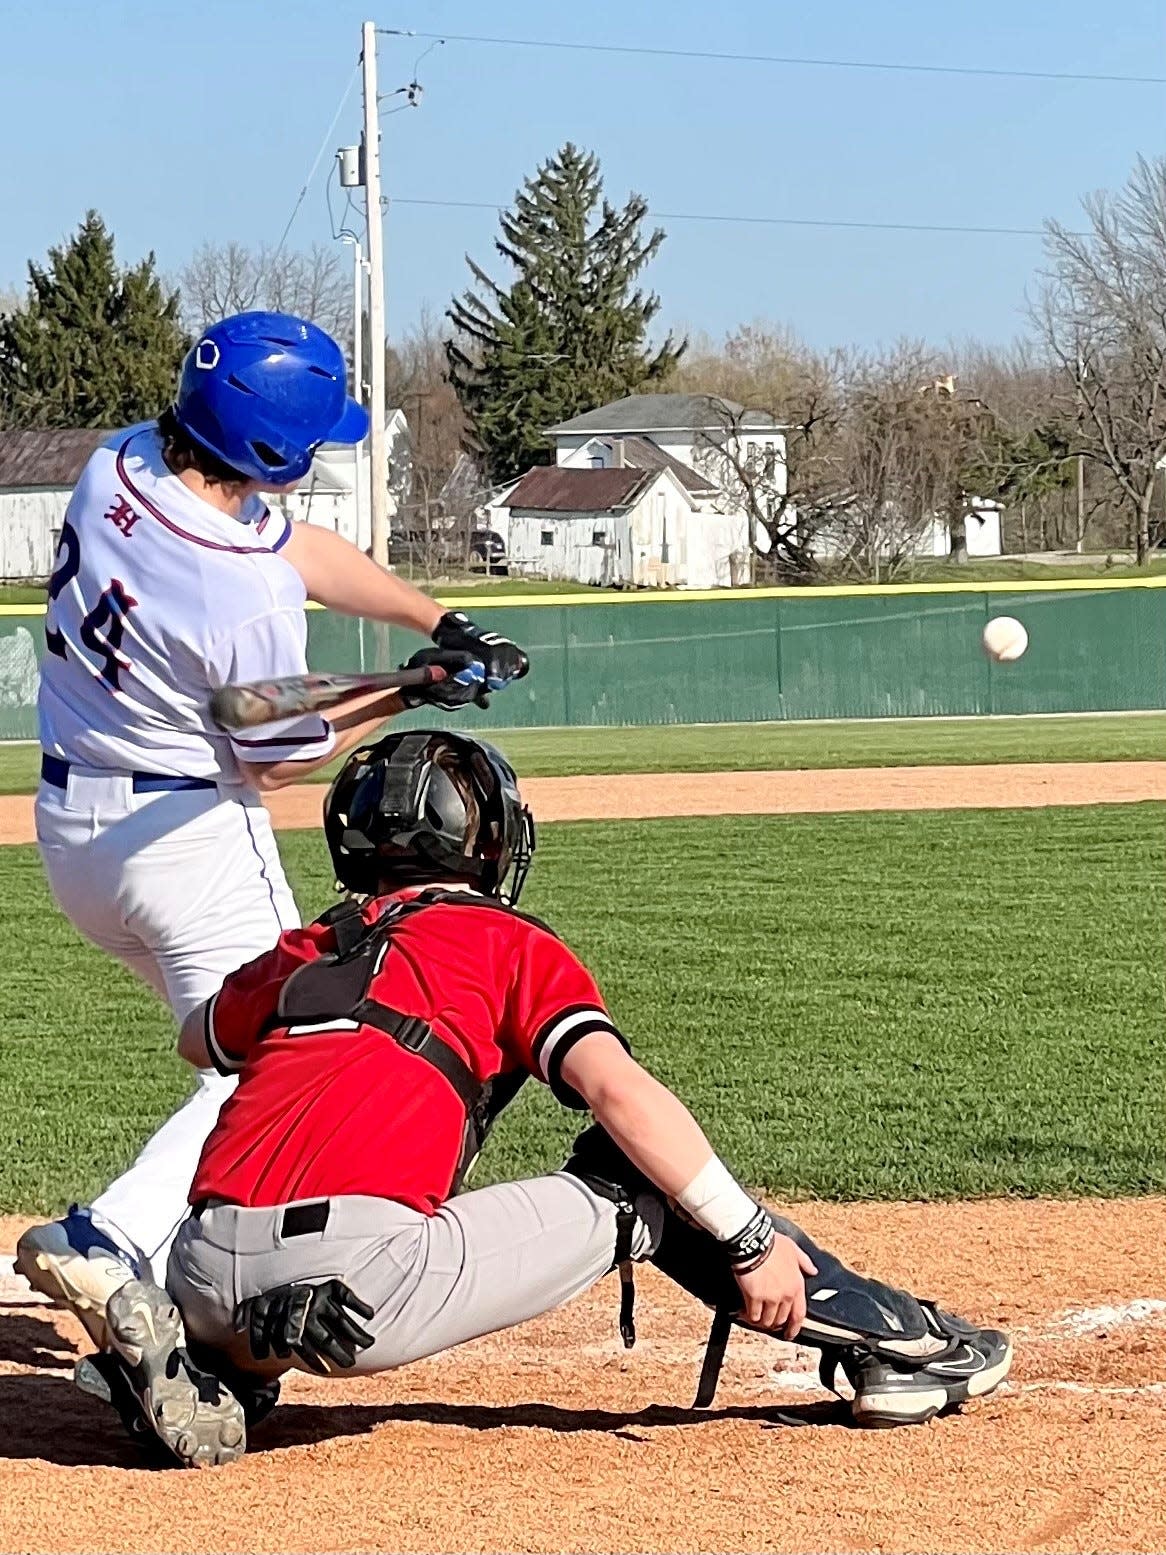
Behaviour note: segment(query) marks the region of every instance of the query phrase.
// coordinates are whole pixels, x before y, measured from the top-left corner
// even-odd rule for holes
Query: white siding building
[[[735,517],[699,510],[671,470],[645,471],[627,468],[593,469],[548,467],[533,469],[508,493],[507,544],[511,575],[573,580],[596,586],[711,588],[745,582],[748,568],[741,525]]]
[[[626,397],[548,429],[555,446],[555,466],[530,470],[518,483],[501,489],[484,511],[484,521],[505,537],[512,573],[618,585],[706,588],[736,585],[748,581],[752,530],[756,530],[757,549],[766,550],[766,534],[754,523],[777,503],[786,486],[784,430],[768,417],[713,395],[645,395]]]
[[[103,429],[44,429],[0,432],[0,578],[10,581],[44,582],[50,575],[64,514],[75,483],[92,453],[112,434]]]
[[[274,496],[271,500],[291,518],[334,530],[366,552],[371,549],[371,516],[369,504],[369,468],[367,445],[323,444],[318,451],[309,475],[293,492]],[[409,495],[412,478],[412,462],[409,432],[404,413],[399,408],[390,414],[386,426],[389,495],[388,510],[390,529]]]

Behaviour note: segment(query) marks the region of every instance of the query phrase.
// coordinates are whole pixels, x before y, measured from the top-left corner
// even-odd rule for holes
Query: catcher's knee
[[[616,1209],[616,1238],[612,1267],[650,1259],[661,1241],[666,1209],[661,1194],[631,1163],[599,1125],[594,1125],[579,1136],[562,1170],[584,1184],[596,1195],[613,1203]]]
[[[635,1207],[650,1207],[656,1222],[647,1252],[634,1255],[649,1258],[663,1273],[709,1307],[730,1312],[739,1311],[740,1292],[726,1255],[713,1237],[677,1213],[598,1124],[581,1134],[564,1169],[588,1182],[597,1191]],[[804,1343],[821,1348],[863,1347],[906,1356],[930,1331],[921,1304],[908,1292],[858,1274],[816,1243],[793,1221],[773,1215],[774,1226],[808,1252],[819,1272],[806,1280],[807,1316],[799,1337]]]

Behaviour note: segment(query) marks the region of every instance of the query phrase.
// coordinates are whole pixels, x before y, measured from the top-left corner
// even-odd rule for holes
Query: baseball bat
[[[225,685],[214,692],[209,705],[210,717],[217,727],[228,732],[324,711],[354,696],[375,691],[387,692],[429,686],[446,678],[446,671],[436,664],[375,674],[352,674],[313,672],[281,679]]]

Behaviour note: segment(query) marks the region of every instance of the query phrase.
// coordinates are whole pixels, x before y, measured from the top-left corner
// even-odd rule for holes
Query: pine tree
[[[467,255],[476,286],[454,301],[448,313],[458,334],[447,346],[450,377],[492,477],[502,480],[550,458],[543,428],[598,405],[646,388],[669,376],[686,346],[669,337],[653,352],[645,345],[648,327],[660,308],[659,297],[636,286],[637,278],[665,240],[660,228],[645,237],[640,230],[648,209],[642,197],[633,194],[621,210],[604,200],[598,159],[568,143],[524,182],[511,210],[501,214],[496,250],[516,272],[508,288],[495,282]]]
[[[181,359],[189,343],[179,323],[179,294],[165,289],[156,272],[153,253],[126,270],[117,265],[113,238],[98,213],[90,211],[74,236],[62,247],[50,248],[47,266],[30,261],[28,295],[17,311],[0,320],[0,420],[13,427],[119,427],[156,415],[170,400]]]

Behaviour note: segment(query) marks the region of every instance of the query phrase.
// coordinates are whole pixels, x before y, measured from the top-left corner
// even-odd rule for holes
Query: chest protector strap
[[[406,1014],[369,996],[370,986],[388,951],[392,930],[404,918],[435,904],[419,901],[395,905],[371,924],[364,923],[358,904],[345,901],[322,918],[333,929],[337,949],[297,968],[284,983],[278,1000],[276,1023],[292,1027],[344,1020],[376,1028],[441,1073],[456,1092],[469,1119],[475,1115],[482,1099],[483,1087],[461,1055],[438,1036],[424,1019]]]

